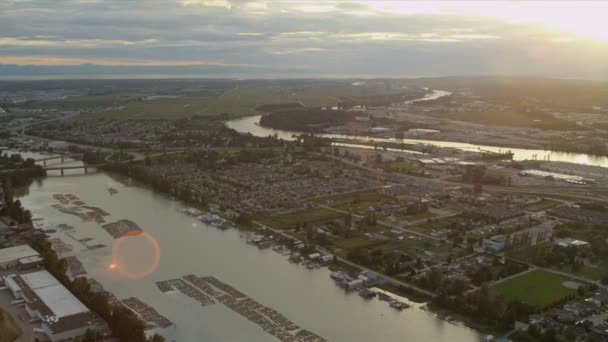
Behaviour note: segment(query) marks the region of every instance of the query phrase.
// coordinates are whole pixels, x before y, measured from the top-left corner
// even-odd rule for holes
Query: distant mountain
[[[237,74],[257,72],[272,72],[273,70],[264,70],[257,67],[239,66],[223,66],[219,65],[207,66],[109,66],[92,64],[70,65],[28,65],[0,64],[0,75],[5,76],[13,75],[18,76],[57,75],[115,75],[119,74],[134,75],[181,75],[204,74]]]

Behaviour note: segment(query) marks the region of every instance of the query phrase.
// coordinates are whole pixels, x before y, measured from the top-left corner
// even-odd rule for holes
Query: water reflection
[[[469,151],[488,151],[497,153],[511,151],[514,155],[514,160],[544,160],[568,162],[589,165],[608,167],[608,157],[576,153],[559,152],[537,149],[528,149],[505,147],[483,145],[457,142],[426,140],[422,139],[408,139],[382,138],[363,136],[354,136],[339,134],[315,134],[316,136],[337,139],[355,139],[368,142],[383,142],[417,144],[426,144],[441,147],[449,147]],[[288,131],[268,128],[259,125],[261,115],[257,115],[229,121],[226,123],[227,127],[231,128],[241,133],[249,133],[255,136],[261,136],[263,137],[277,135],[278,138],[290,141],[294,140],[293,136],[301,134],[301,132]],[[358,147],[369,148],[368,146],[362,145]]]

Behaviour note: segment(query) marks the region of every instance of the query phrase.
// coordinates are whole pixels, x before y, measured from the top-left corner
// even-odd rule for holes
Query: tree
[[[14,198],[14,191],[11,180],[7,178],[2,181],[4,193],[4,202],[7,207],[9,207],[13,204]]]
[[[137,342],[146,342],[146,338],[143,324],[132,311],[123,307],[116,307],[113,311],[109,323],[113,333],[117,337],[122,341]]]

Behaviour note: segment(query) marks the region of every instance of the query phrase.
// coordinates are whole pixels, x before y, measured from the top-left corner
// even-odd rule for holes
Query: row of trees
[[[382,273],[390,275],[396,274],[401,270],[400,267],[401,262],[404,262],[406,257],[402,254],[391,250],[389,251],[384,251],[380,249],[355,248],[348,252],[347,259],[363,266],[377,270]]]
[[[208,203],[205,197],[195,193],[189,188],[175,183],[164,177],[152,174],[146,171],[145,167],[134,163],[114,163],[105,166],[105,169],[122,175],[131,177],[153,188],[154,190],[175,196],[177,198],[194,206],[201,207],[207,207]]]

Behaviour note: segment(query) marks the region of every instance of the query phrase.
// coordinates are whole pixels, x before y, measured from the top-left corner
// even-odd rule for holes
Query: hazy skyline
[[[0,3],[0,75],[141,74],[220,74],[240,76],[273,75],[392,75],[396,76],[447,75],[521,75],[592,78],[608,78],[608,25],[602,16],[608,12],[608,2],[447,2],[367,1],[239,1],[217,0],[151,0],[147,1],[61,0],[48,1],[8,0]]]

